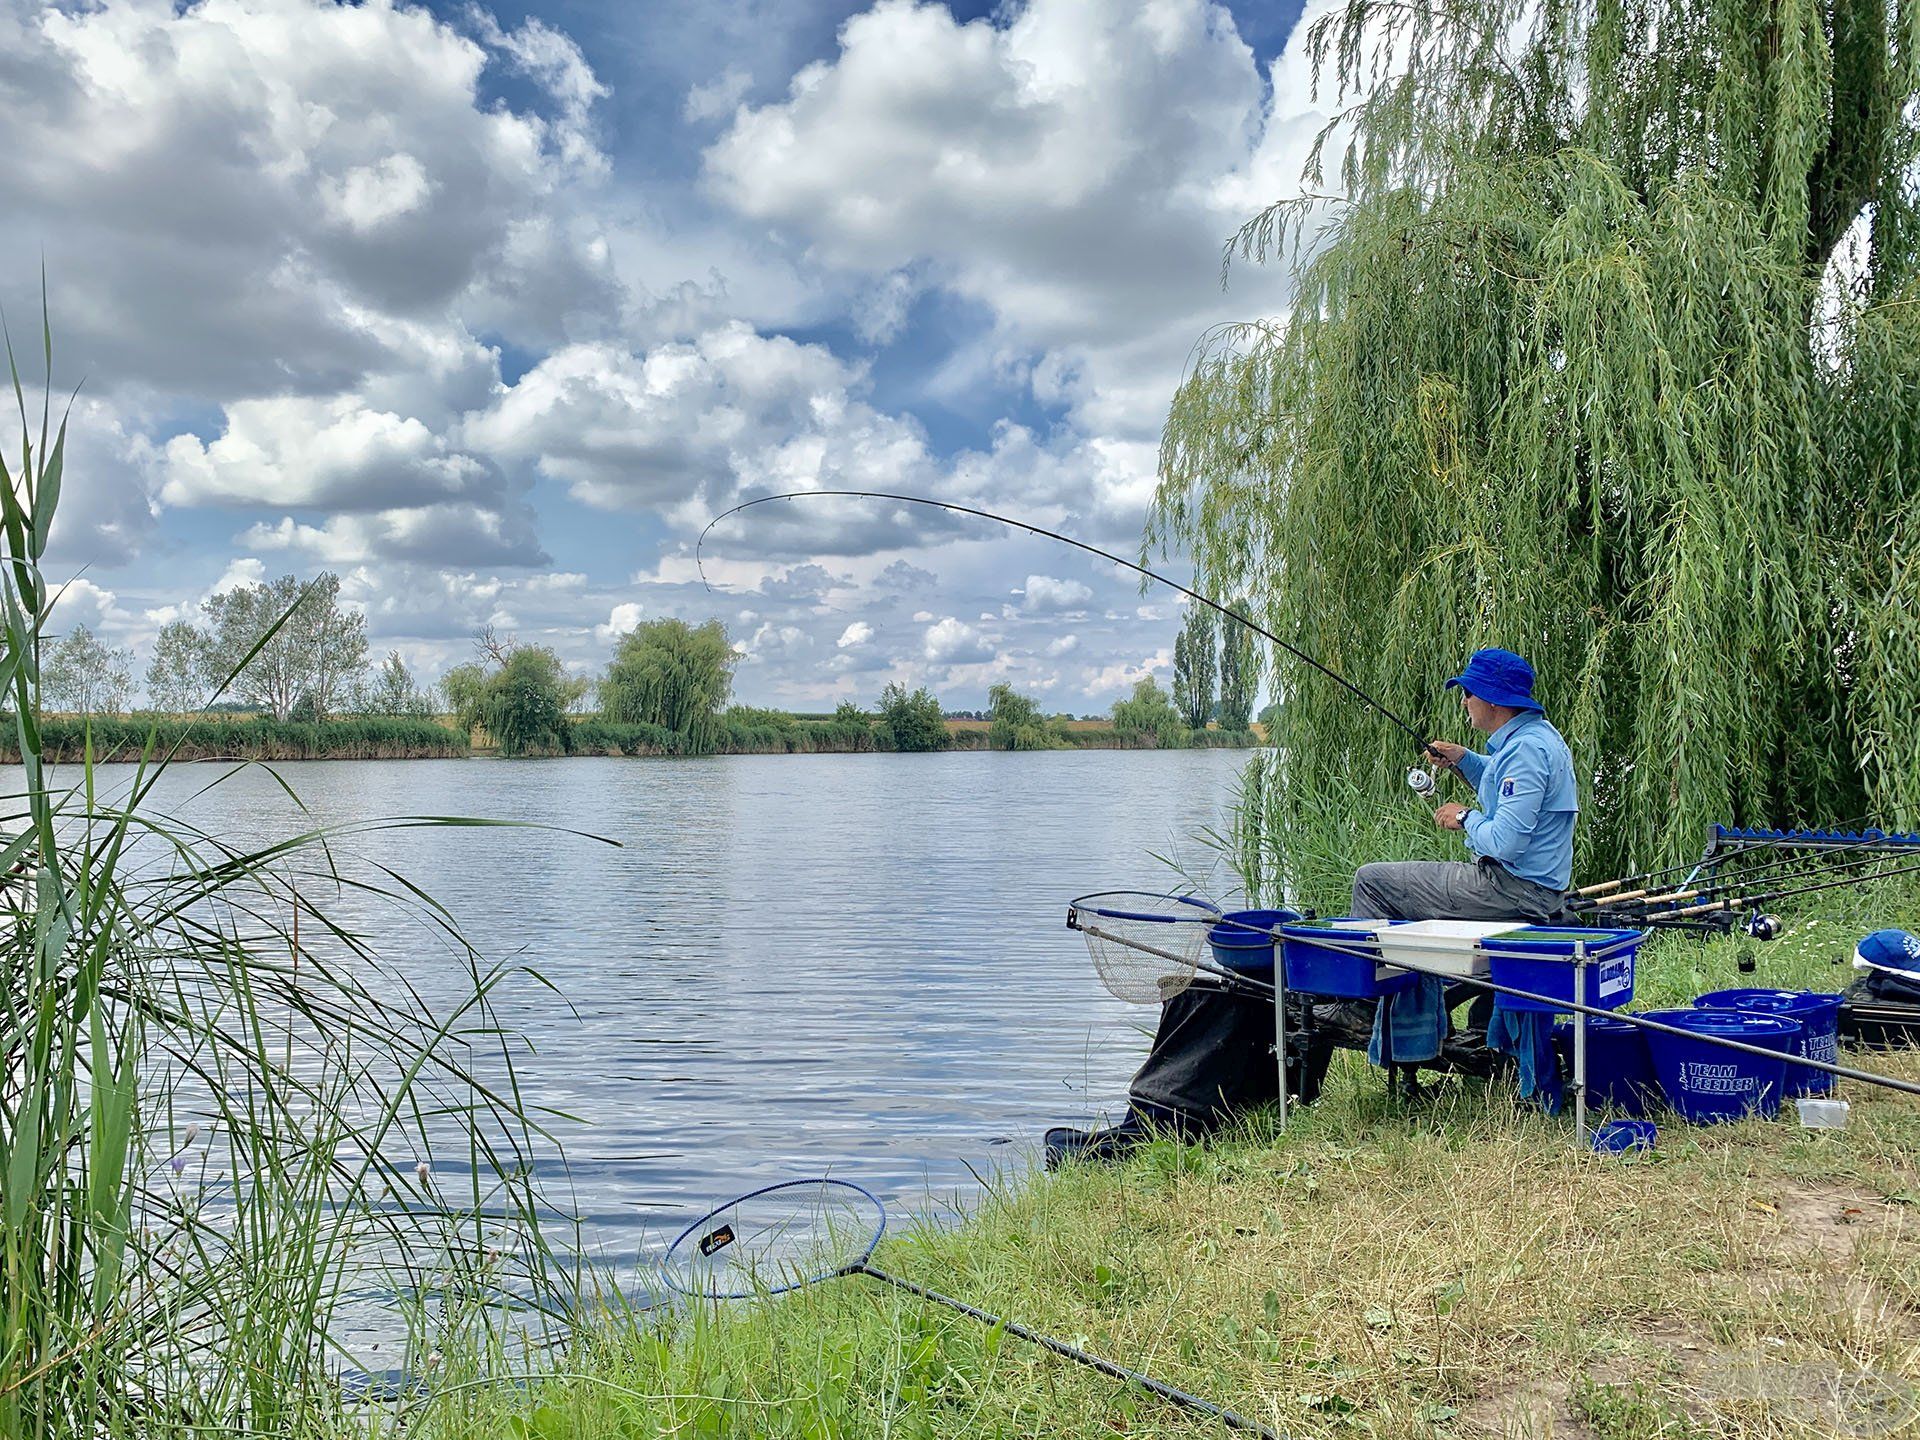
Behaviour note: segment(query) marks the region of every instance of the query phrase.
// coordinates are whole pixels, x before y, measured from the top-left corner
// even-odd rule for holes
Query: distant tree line
[[[1175,642],[1171,700],[1190,729],[1202,729],[1212,720],[1228,731],[1245,731],[1249,726],[1261,678],[1261,655],[1253,631],[1196,602],[1190,605],[1185,622]],[[1246,601],[1235,601],[1227,607],[1239,614],[1248,614]]]
[[[424,717],[439,712],[437,696],[417,686],[397,651],[370,669],[364,614],[341,604],[339,576],[325,572],[309,581],[290,575],[220,591],[162,628],[143,680],[148,710],[180,715],[221,708],[263,712],[277,721],[328,719],[342,714]],[[42,657],[42,705],[47,711],[103,715],[127,712],[133,693],[133,651],[103,645],[87,626],[77,625],[53,642]]]
[[[1214,715],[1225,729],[1243,733],[1257,673],[1250,648],[1214,634],[1206,610],[1196,606],[1176,645],[1173,695],[1148,676],[1111,709],[1110,728],[1072,730],[1069,714],[1051,713],[1004,681],[991,686],[986,711],[947,712],[930,689],[888,682],[871,713],[846,700],[829,716],[807,716],[729,703],[738,655],[721,621],[650,620],[620,637],[599,677],[571,675],[555,649],[484,630],[475,640],[476,659],[447,671],[437,686],[420,687],[397,651],[370,666],[364,614],[341,603],[339,577],[327,572],[307,582],[292,575],[222,591],[163,627],[144,679],[151,711],[182,716],[223,712],[260,715],[279,725],[337,723],[344,716],[421,721],[450,713],[456,733],[445,753],[462,753],[477,733],[508,757],[581,753],[693,755],[826,750],[929,752],[963,746],[1018,751],[1096,744],[1185,747]],[[133,689],[133,652],[107,647],[82,625],[53,643],[44,659],[46,710],[100,716],[124,713]],[[292,756],[325,747],[318,731],[243,732],[252,748]],[[362,728],[353,746],[403,745],[430,754],[437,742],[423,732]],[[947,722],[963,717],[987,727],[957,732]]]

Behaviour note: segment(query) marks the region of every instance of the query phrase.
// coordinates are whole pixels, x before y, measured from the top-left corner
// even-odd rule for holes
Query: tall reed
[[[150,732],[138,763],[109,796],[91,743],[72,767],[49,764],[39,718],[41,637],[58,602],[40,568],[61,495],[67,426],[31,416],[8,342],[21,434],[16,465],[0,461],[0,693],[18,762],[18,788],[0,801],[0,1436],[314,1434],[345,1424],[336,1385],[343,1303],[378,1272],[392,1291],[442,1300],[407,1316],[415,1350],[452,1341],[444,1326],[500,1313],[479,1302],[505,1286],[547,1313],[559,1313],[530,1177],[536,1128],[518,1088],[490,1002],[515,971],[485,965],[443,910],[405,881],[346,859],[350,836],[399,825],[478,822],[400,820],[313,829],[266,845],[236,844],[157,811],[154,794],[173,757]],[[432,927],[460,980],[460,999],[433,1008],[353,930],[306,902],[325,893],[391,901]]]

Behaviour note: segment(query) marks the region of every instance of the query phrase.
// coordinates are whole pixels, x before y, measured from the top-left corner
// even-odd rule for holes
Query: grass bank
[[[260,760],[450,758],[469,754],[468,739],[453,728],[426,718],[376,716],[336,718],[325,721],[278,721],[266,715],[174,717],[138,716],[48,717],[40,725],[43,758],[49,763],[78,763],[85,758],[90,740],[96,762],[138,761],[152,739],[156,753],[189,760],[225,758]],[[19,737],[0,731],[0,761],[19,763]]]
[[[1507,1085],[1451,1078],[1414,1106],[1389,1105],[1378,1072],[1343,1054],[1324,1098],[1279,1135],[1266,1115],[1207,1149],[1156,1144],[1117,1169],[1084,1168],[1002,1184],[963,1226],[919,1228],[887,1244],[884,1267],[1225,1403],[1289,1435],[1417,1440],[1488,1435],[1586,1437],[1828,1437],[1920,1424],[1920,1103],[1849,1084],[1850,1128],[1805,1132],[1787,1120],[1704,1128],[1665,1124],[1657,1154],[1598,1158],[1572,1146],[1567,1123],[1515,1102]],[[1193,1436],[1218,1429],[979,1325],[855,1277],[766,1304],[601,1332],[532,1393],[469,1389],[435,1401],[412,1420],[416,1434],[569,1437],[645,1435],[888,1436]],[[1864,922],[1887,923],[1887,908],[1843,901],[1802,919],[1742,978],[1735,943],[1660,938],[1644,953],[1643,1003],[1653,1006],[1740,981],[1836,989],[1851,973],[1834,963]],[[1871,1057],[1869,1066],[1920,1079],[1920,1054]]]

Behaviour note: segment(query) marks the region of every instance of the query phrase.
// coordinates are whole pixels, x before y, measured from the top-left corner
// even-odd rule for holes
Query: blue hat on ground
[[[1873,932],[1864,937],[1856,947],[1853,964],[1855,969],[1888,971],[1906,975],[1920,976],[1920,937],[1901,929],[1889,928]]]
[[[1529,663],[1516,653],[1500,648],[1486,648],[1477,651],[1471,656],[1462,673],[1446,682],[1447,688],[1460,687],[1471,695],[1490,704],[1518,710],[1543,712],[1544,708],[1532,695],[1535,674]]]

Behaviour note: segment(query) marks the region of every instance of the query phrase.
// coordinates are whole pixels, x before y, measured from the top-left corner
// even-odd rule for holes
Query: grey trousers
[[[1351,915],[1358,917],[1408,920],[1431,919],[1523,919],[1536,922],[1553,920],[1561,911],[1563,895],[1559,892],[1518,877],[1494,861],[1482,859],[1477,862],[1418,861],[1374,863],[1363,866],[1354,874]]]

